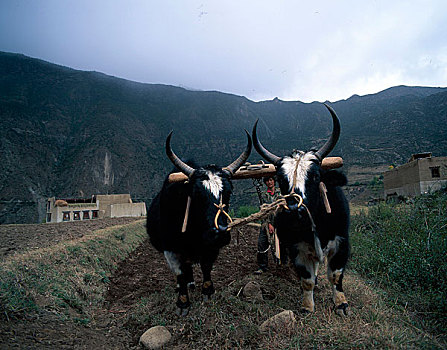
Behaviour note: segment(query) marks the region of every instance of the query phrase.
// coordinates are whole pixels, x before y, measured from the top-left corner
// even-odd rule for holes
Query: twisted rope
[[[238,219],[233,220],[228,226],[228,230],[231,230],[232,228],[244,225],[267,216],[274,212],[275,214],[279,211],[287,207],[286,199],[290,197],[295,197],[298,201],[302,203],[302,198],[298,194],[292,193],[287,195],[282,195],[275,201],[271,203],[262,204],[259,212],[252,214],[249,216],[244,218]]]
[[[221,196],[219,205],[215,204],[214,205],[218,208],[218,212],[216,213],[214,221],[215,227],[217,229],[219,229],[218,222],[218,218],[221,213],[222,213],[229,219],[230,223],[230,225],[233,221],[229,214],[224,210],[224,207],[227,205],[222,203],[222,198]]]

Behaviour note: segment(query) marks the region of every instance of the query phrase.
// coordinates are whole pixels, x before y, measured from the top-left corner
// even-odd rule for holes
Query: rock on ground
[[[171,334],[165,327],[161,326],[156,326],[147,330],[140,338],[140,342],[145,348],[150,349],[156,349],[160,348],[168,343],[171,339]]]
[[[268,332],[270,331],[275,332],[279,332],[284,333],[289,331],[296,326],[296,319],[293,311],[286,310],[272,317],[261,324],[260,329],[261,332]]]
[[[263,297],[261,287],[258,282],[251,281],[247,283],[243,289],[243,293],[244,297],[245,297],[252,300],[263,300]]]

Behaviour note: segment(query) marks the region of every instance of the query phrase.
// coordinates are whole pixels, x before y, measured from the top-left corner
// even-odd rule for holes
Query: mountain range
[[[160,188],[166,173],[173,168],[165,154],[164,145],[168,133],[173,129],[172,148],[179,156],[186,159],[194,159],[197,163],[227,165],[242,152],[246,143],[244,128],[250,132],[256,120],[260,120],[258,129],[260,138],[265,146],[275,154],[283,155],[296,149],[308,149],[320,146],[328,138],[332,128],[330,115],[321,102],[283,101],[277,98],[268,101],[254,102],[244,97],[213,91],[194,91],[172,86],[137,83],[95,72],[80,71],[17,54],[0,52],[0,223],[22,223],[41,222],[44,218],[47,197],[89,197],[94,194],[119,193],[130,193],[135,200],[149,202]],[[396,86],[375,94],[363,96],[354,95],[348,99],[334,102],[325,102],[334,108],[341,122],[342,132],[339,143],[331,154],[344,157],[346,170],[405,163],[413,153],[429,151],[435,156],[447,155],[447,88]],[[244,204],[243,193],[238,183],[236,204]],[[250,161],[257,162],[261,157],[253,151]]]

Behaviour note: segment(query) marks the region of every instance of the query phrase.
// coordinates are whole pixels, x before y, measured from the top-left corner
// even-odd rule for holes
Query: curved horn
[[[244,152],[234,161],[229,165],[227,167],[223,168],[223,170],[229,172],[231,176],[244,164],[250,155],[252,147],[252,142],[249,134],[247,130],[245,130],[247,137],[247,146]]]
[[[195,169],[191,167],[178,158],[172,150],[170,144],[171,138],[173,131],[171,131],[166,140],[166,144],[165,149],[166,147],[166,153],[168,157],[175,166],[183,173],[189,178],[193,173]]]
[[[335,112],[331,107],[326,104],[324,104],[325,106],[329,111],[332,117],[333,123],[333,129],[331,137],[329,139],[315,154],[320,161],[320,162],[332,151],[336,144],[339,138],[340,134],[340,125],[339,120]]]
[[[276,165],[280,162],[282,158],[275,155],[266,149],[260,142],[257,137],[257,126],[259,119],[258,119],[255,124],[253,128],[252,136],[253,140],[253,144],[257,152],[265,159],[275,165]]]

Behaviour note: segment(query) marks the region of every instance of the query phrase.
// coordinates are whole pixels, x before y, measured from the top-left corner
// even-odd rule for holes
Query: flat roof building
[[[146,215],[146,206],[144,202],[138,203],[133,203],[130,194],[113,194],[111,195],[94,195],[90,198],[80,198],[58,199],[54,197],[48,199],[46,209],[46,222],[80,221],[104,218],[123,217],[137,217]]]
[[[385,199],[401,196],[406,197],[411,197],[439,190],[447,185],[447,157],[432,157],[431,152],[414,154],[406,164],[396,167],[384,173],[384,193]]]

